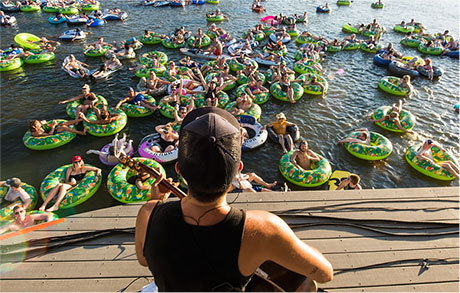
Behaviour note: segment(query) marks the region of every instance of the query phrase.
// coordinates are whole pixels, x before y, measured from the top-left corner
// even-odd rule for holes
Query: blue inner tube
[[[317,12],[324,13],[328,13],[330,12],[330,8],[328,7],[329,8],[324,8],[320,6],[318,6],[316,10]]]
[[[459,52],[458,50],[456,51],[452,51],[445,54],[445,55],[450,57],[453,58],[459,59]]]
[[[87,26],[91,27],[95,27],[104,25],[105,21],[101,19],[94,19],[92,23],[89,25]],[[87,25],[89,22],[88,20]]]
[[[202,5],[205,4],[205,0],[192,0],[192,4],[198,5]]]
[[[386,67],[388,67],[391,62],[392,62],[391,60],[387,60],[381,57],[380,54],[376,54],[373,59],[374,63],[379,66]]]
[[[389,63],[388,70],[395,75],[401,77],[405,75],[409,75],[412,78],[418,77],[419,76],[419,72],[417,70],[413,69],[405,68],[402,63],[394,61],[393,61]]]

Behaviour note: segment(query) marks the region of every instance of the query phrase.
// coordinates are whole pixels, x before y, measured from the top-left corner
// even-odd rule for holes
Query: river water
[[[391,41],[397,49],[408,55],[421,55],[415,49],[402,47],[399,43],[403,36],[392,31],[394,24],[413,18],[427,26],[429,33],[443,32],[447,28],[457,39],[459,35],[459,2],[452,0],[385,1],[385,9],[372,9],[369,1],[356,1],[349,7],[339,7],[331,3],[332,14],[316,14],[315,9],[322,1],[291,0],[262,2],[268,11],[263,14],[252,13],[250,1],[224,0],[218,5],[189,6],[185,8],[170,8],[136,7],[134,1],[109,0],[102,2],[102,8],[119,8],[128,12],[129,16],[125,22],[113,21],[102,27],[92,29],[92,34],[83,42],[65,43],[58,47],[55,61],[37,65],[26,65],[15,71],[0,74],[1,90],[1,180],[15,176],[39,188],[41,182],[48,173],[60,166],[69,163],[74,154],[83,155],[85,162],[94,164],[103,168],[105,178],[111,169],[101,165],[97,156],[84,154],[89,149],[99,149],[110,141],[112,137],[99,138],[89,135],[77,138],[65,146],[50,151],[31,151],[21,142],[29,119],[67,119],[64,105],[58,105],[57,101],[79,95],[83,81],[72,78],[60,69],[63,59],[71,53],[82,61],[97,67],[104,59],[84,57],[82,51],[86,43],[95,41],[98,36],[104,36],[106,41],[122,40],[139,35],[145,28],[166,34],[181,25],[192,31],[206,27],[205,12],[219,7],[231,20],[218,24],[233,35],[239,35],[259,22],[260,17],[282,13],[286,15],[308,11],[309,23],[298,25],[299,31],[307,30],[317,35],[341,39],[347,36],[340,31],[344,23],[370,23],[375,17],[389,32],[383,36],[384,45]],[[422,175],[405,163],[404,153],[409,146],[426,138],[434,138],[459,157],[459,116],[452,110],[459,97],[459,60],[443,57],[432,57],[434,64],[444,69],[445,73],[440,79],[433,82],[420,78],[412,81],[418,93],[405,101],[404,108],[417,116],[416,135],[390,133],[363,118],[375,108],[397,102],[397,98],[380,91],[377,86],[379,80],[390,73],[372,63],[372,55],[358,50],[329,54],[323,63],[329,83],[328,96],[324,99],[306,95],[294,105],[272,99],[262,106],[262,123],[270,123],[276,113],[283,111],[289,119],[300,126],[302,137],[309,141],[311,149],[325,156],[334,169],[351,171],[361,175],[363,188],[432,187],[458,185],[459,181],[441,182]],[[351,156],[344,148],[336,145],[337,141],[351,131],[364,126],[383,134],[393,142],[394,151],[387,159],[377,162],[364,161]],[[56,37],[68,29],[67,24],[53,25],[46,20],[51,14],[42,13],[15,13],[19,24],[10,28],[0,28],[0,44],[2,49],[13,43],[14,36],[21,31],[51,38]],[[281,148],[268,140],[261,148],[243,154],[244,170],[256,172],[268,181],[283,180],[278,170]],[[93,92],[105,96],[111,105],[126,95],[129,86],[135,86],[138,80],[131,72],[122,69],[105,80],[92,85]],[[155,125],[168,121],[159,114],[144,118],[130,118],[124,131],[137,145],[142,138],[153,131]],[[119,204],[108,194],[104,179],[101,189],[88,201],[72,210],[62,211],[61,215]],[[183,58],[178,51],[166,49],[160,45],[142,47],[140,53],[153,50],[166,51],[171,61]],[[296,43],[290,42],[288,57],[292,61]],[[172,165],[165,165],[168,175],[176,177]],[[135,63],[130,61],[123,61],[125,68]],[[300,188],[289,185],[294,191]],[[317,189],[325,189],[325,184]]]

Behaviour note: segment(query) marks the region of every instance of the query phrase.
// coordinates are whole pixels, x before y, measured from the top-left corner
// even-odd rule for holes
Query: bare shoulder
[[[280,230],[284,229],[287,225],[281,218],[269,212],[260,210],[252,210],[246,212],[245,234],[248,233],[248,235],[246,236],[257,235],[257,237],[263,236],[265,238],[269,238],[279,233]]]

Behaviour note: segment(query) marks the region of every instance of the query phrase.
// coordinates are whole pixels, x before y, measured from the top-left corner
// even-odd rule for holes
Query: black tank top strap
[[[143,252],[156,283],[160,291],[227,291],[242,290],[250,278],[241,275],[238,265],[238,258],[243,234],[246,215],[244,210],[233,208],[221,222],[211,226],[196,226],[185,223],[180,201],[173,202],[158,202],[150,216]]]

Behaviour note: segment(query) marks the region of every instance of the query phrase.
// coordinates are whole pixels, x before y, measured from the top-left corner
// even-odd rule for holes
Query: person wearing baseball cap
[[[152,185],[151,200],[142,206],[137,216],[135,240],[137,257],[140,264],[149,267],[159,291],[237,291],[243,290],[259,266],[266,261],[270,260],[308,278],[300,281],[302,287],[316,285],[313,280],[323,283],[331,280],[333,273],[332,266],[323,255],[300,240],[283,220],[274,214],[264,211],[247,211],[232,207],[227,203],[226,196],[236,174],[242,169],[240,127],[236,118],[226,111],[216,107],[206,107],[193,110],[184,119],[181,125],[176,170],[188,182],[188,195],[179,201],[164,202],[170,193],[163,186],[158,185],[163,176]]]
[[[19,199],[22,201],[22,206],[23,204],[24,209],[27,209],[31,203],[31,198],[29,194],[21,187],[22,181],[18,178],[15,177],[8,179],[5,181],[0,181],[0,187],[4,186],[9,188],[4,198],[6,201],[13,202]]]
[[[60,204],[68,191],[80,183],[85,177],[87,172],[92,171],[97,172],[94,181],[95,183],[99,180],[102,173],[101,169],[93,166],[85,165],[81,156],[75,155],[72,159],[72,166],[66,169],[64,182],[57,183],[57,184],[48,194],[42,205],[40,206],[39,211],[45,211],[50,212],[58,210]],[[46,207],[53,198],[57,197],[54,204],[46,210]]]
[[[82,94],[79,95],[73,98],[68,99],[57,102],[60,104],[63,104],[79,100],[80,101],[80,105],[76,108],[75,113],[75,119],[79,119],[80,117],[80,113],[86,114],[87,110],[94,107],[99,101],[98,97],[92,92],[91,91],[90,87],[87,83],[82,86]]]

